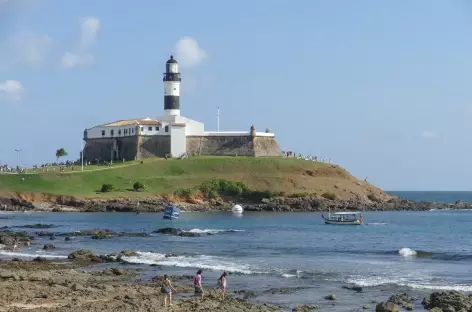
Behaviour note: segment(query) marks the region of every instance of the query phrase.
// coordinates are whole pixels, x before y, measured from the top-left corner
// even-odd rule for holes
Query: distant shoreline
[[[246,212],[317,212],[358,210],[359,211],[424,211],[446,209],[472,209],[472,203],[459,201],[452,204],[430,201],[416,201],[400,198],[392,198],[386,201],[328,199],[314,196],[298,197],[276,197],[255,202],[247,201],[240,198],[228,198],[215,200],[189,199],[145,198],[138,201],[134,200],[115,199],[103,200],[90,200],[76,199],[72,197],[62,197],[52,198],[48,201],[40,201],[28,200],[15,196],[0,196],[0,211],[28,211],[61,212],[162,212],[170,202],[187,212],[219,212],[230,211],[234,204],[240,204]]]

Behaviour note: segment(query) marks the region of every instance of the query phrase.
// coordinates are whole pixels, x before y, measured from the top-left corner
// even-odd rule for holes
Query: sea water
[[[265,213],[245,212],[241,217],[230,213],[198,213],[182,212],[179,220],[163,220],[161,213],[18,213],[1,215],[0,226],[11,227],[39,223],[53,224],[57,227],[44,231],[61,232],[72,232],[84,229],[105,228],[122,232],[151,232],[159,228],[174,227],[203,235],[199,237],[185,237],[164,235],[155,233],[150,237],[117,237],[109,239],[94,240],[89,237],[76,237],[66,242],[62,236],[51,242],[48,237],[38,237],[33,245],[14,252],[0,251],[0,258],[46,256],[53,259],[64,258],[73,250],[88,249],[100,254],[118,252],[125,249],[138,251],[138,255],[125,259],[137,267],[144,268],[143,279],[162,274],[194,274],[198,268],[203,269],[203,281],[206,286],[215,287],[218,276],[224,271],[229,272],[228,283],[232,290],[246,289],[256,291],[258,295],[253,301],[285,305],[288,309],[299,303],[317,304],[324,309],[336,311],[347,311],[367,305],[373,305],[372,301],[384,300],[396,292],[406,291],[419,297],[435,290],[447,290],[472,291],[472,211],[443,211],[407,212],[364,212],[364,226],[343,226],[325,225],[319,213]],[[334,306],[322,297],[334,292],[338,299]],[[363,286],[363,293],[346,290],[342,286]],[[42,245],[52,242],[57,248],[53,250],[42,251]],[[282,294],[273,290],[281,287],[290,289]]]

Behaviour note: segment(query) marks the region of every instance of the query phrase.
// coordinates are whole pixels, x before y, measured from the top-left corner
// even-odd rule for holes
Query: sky
[[[182,75],[181,98],[181,115],[206,123],[205,130],[217,130],[216,110],[220,106],[220,130],[248,130],[253,123],[259,132],[269,128],[274,132],[282,150],[328,158],[358,177],[387,190],[472,190],[472,152],[472,4],[466,0],[406,0],[388,1],[366,0],[229,1],[213,0],[186,1],[60,0],[0,0],[0,162],[16,166],[17,156],[15,149],[21,149],[20,163],[24,166],[54,161],[56,148],[64,147],[72,160],[79,157],[84,129],[121,119],[155,117],[163,114],[163,88],[162,77],[167,59],[172,53],[179,63]]]

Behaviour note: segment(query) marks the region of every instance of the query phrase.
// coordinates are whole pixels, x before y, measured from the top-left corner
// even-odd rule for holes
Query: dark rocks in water
[[[98,263],[115,262],[118,260],[117,259],[113,257],[105,255],[106,256],[100,255],[95,255],[91,250],[84,249],[75,251],[68,255],[68,259],[73,261],[87,263]]]
[[[56,240],[56,237],[54,236],[50,236],[49,239],[52,240]]]
[[[95,239],[109,239],[113,237],[112,235],[102,234],[96,234],[98,235],[94,235],[90,238]]]
[[[320,309],[320,307],[315,305],[310,305],[304,304],[302,305],[297,305],[294,309],[293,307],[292,312],[311,312],[311,311]]]
[[[45,244],[42,249],[45,250],[51,250],[57,248],[52,244]]]
[[[392,302],[386,301],[385,302],[381,302],[376,305],[376,312],[399,312],[399,307]]]
[[[137,256],[139,255],[134,251],[126,250],[124,250],[120,252],[119,256],[124,256],[128,257]]]
[[[390,302],[394,303],[394,304],[404,308],[407,310],[411,310],[412,309],[412,305],[413,299],[412,297],[405,293],[401,293],[403,294],[397,294],[390,297],[387,301]]]
[[[71,239],[68,235],[66,238],[65,236],[65,241],[70,241]]]
[[[49,261],[49,260],[43,257],[37,256],[39,257],[34,258],[33,261],[36,262],[45,262]]]
[[[138,232],[121,232],[117,233],[118,236],[129,237],[148,237],[152,236],[148,233]]]
[[[330,300],[335,301],[336,299],[336,298],[335,294],[329,294],[328,296],[324,297],[326,300]]]
[[[176,257],[179,255],[172,253],[168,254],[167,255],[166,253],[165,258]]]
[[[257,296],[255,292],[247,290],[240,290],[238,291],[234,291],[234,294],[236,294],[240,296],[244,299],[247,299],[252,298]]]
[[[455,291],[449,291],[445,292],[436,292],[432,293],[429,297],[425,297],[422,303],[425,308],[430,310],[434,308],[440,309],[443,311],[472,311],[472,296],[466,296],[465,294]]]
[[[51,237],[55,235],[56,234],[52,232],[42,231],[38,231],[40,232],[35,232],[35,236],[36,235],[40,237],[48,236]]]
[[[115,232],[109,229],[93,229],[89,230],[82,230],[77,232],[65,233],[61,233],[56,235],[59,236],[65,236],[69,237],[82,236],[91,236],[92,239],[108,239],[108,238],[120,236],[121,237],[147,237],[152,236],[148,233],[138,232]]]
[[[13,246],[16,242],[23,243],[31,240],[28,233],[24,232],[19,232],[1,231],[0,234],[0,244],[8,246]]]
[[[196,233],[180,230],[182,229],[170,228],[162,228],[152,232],[154,233],[158,233],[176,236],[189,237],[197,237],[202,236],[198,233]]]
[[[17,228],[21,228],[36,229],[46,229],[55,227],[55,225],[53,224],[39,224],[40,223],[36,224],[26,225],[21,226],[17,226]]]
[[[361,292],[363,291],[362,287],[358,286],[342,286],[343,289],[355,291],[360,293]]]

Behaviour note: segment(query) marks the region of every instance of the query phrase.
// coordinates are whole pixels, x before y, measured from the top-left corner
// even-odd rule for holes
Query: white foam
[[[219,271],[224,271],[236,273],[248,274],[267,273],[265,272],[259,272],[251,269],[248,265],[231,261],[221,257],[207,256],[203,255],[189,256],[166,257],[165,254],[146,252],[137,252],[137,256],[127,257],[122,257],[122,260],[130,263],[169,266],[188,268],[198,268]]]
[[[230,229],[201,229],[195,228],[197,229],[192,229],[186,232],[201,234],[215,234],[225,232],[243,232],[246,230]]]
[[[367,223],[367,225],[378,226],[383,226],[388,225],[388,223],[378,222],[375,222],[371,223]]]
[[[34,258],[38,257],[56,259],[67,259],[67,256],[63,255],[47,254],[46,254],[42,252],[31,253],[14,252],[4,251],[0,251],[0,255],[2,255],[12,257]]]
[[[407,279],[409,278],[393,277],[367,277],[365,278],[359,277],[355,278],[351,278],[346,281],[348,283],[355,284],[362,287],[371,287],[390,284],[417,289],[437,290],[452,291],[450,290],[465,292],[472,292],[472,285],[454,284],[456,285],[443,285],[428,283],[427,281],[421,282],[412,282]]]
[[[402,249],[398,250],[399,255],[403,256],[404,257],[413,257],[417,255],[417,252],[415,250],[408,248],[400,248]]]

